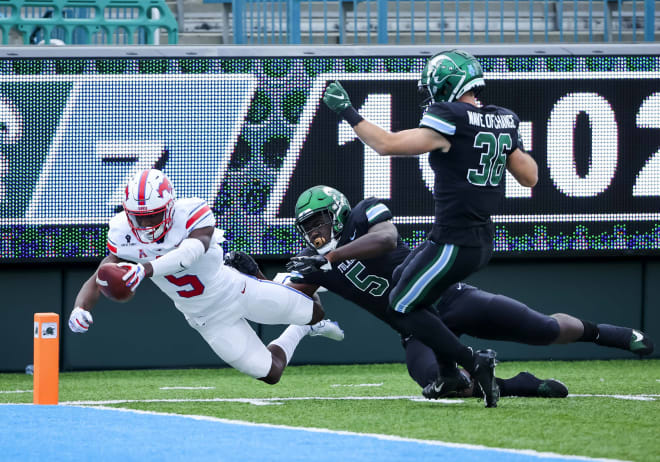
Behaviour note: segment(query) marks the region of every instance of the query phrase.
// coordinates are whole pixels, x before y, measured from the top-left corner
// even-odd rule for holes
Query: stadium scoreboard
[[[420,244],[433,223],[432,175],[426,155],[415,158],[382,158],[356,138],[353,131],[321,102],[323,91],[330,81],[339,80],[348,92],[355,108],[365,117],[383,128],[394,131],[416,127],[422,115],[416,85],[426,56],[284,57],[32,58],[0,59],[0,262],[94,260],[106,255],[107,221],[120,210],[125,180],[141,168],[157,167],[170,176],[180,197],[198,196],[213,207],[218,226],[226,230],[230,249],[240,249],[262,257],[287,257],[304,246],[293,225],[294,204],[299,194],[312,185],[325,184],[343,191],[353,204],[370,195],[385,199],[405,240],[412,246]],[[479,96],[480,102],[508,107],[519,115],[524,145],[539,165],[539,183],[533,188],[522,187],[506,172],[504,179],[505,196],[501,213],[493,217],[496,225],[495,256],[658,255],[660,249],[660,57],[637,55],[498,56],[478,55],[485,73],[487,87]]]

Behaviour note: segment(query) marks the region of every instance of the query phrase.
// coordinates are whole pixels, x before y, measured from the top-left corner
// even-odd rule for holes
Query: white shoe
[[[310,325],[311,329],[309,333],[310,336],[323,336],[331,339],[337,341],[342,341],[344,338],[344,331],[340,327],[337,322],[333,321],[329,319],[324,319],[311,326]]]

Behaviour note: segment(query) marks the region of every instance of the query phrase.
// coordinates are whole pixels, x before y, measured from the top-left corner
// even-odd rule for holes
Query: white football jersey
[[[220,245],[224,240],[222,230],[216,229],[207,251],[192,265],[183,271],[163,276],[150,278],[164,293],[174,301],[176,307],[188,318],[204,318],[232,302],[230,295],[244,288],[244,283],[238,272],[224,266],[223,250]],[[183,198],[175,202],[171,227],[162,240],[154,243],[145,244],[140,242],[133,233],[124,212],[119,213],[110,220],[107,245],[110,252],[123,260],[143,263],[151,261],[173,250],[196,229],[211,226],[215,227],[215,218],[209,206],[204,200],[197,198]]]

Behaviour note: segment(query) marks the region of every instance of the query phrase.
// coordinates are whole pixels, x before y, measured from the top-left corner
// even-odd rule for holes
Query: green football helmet
[[[302,235],[309,246],[323,256],[335,248],[351,211],[350,203],[344,194],[334,188],[322,185],[318,185],[304,191],[297,200],[295,208],[295,222],[297,231]],[[310,232],[320,225],[331,224],[331,238],[329,242],[325,242],[315,245],[310,238]],[[324,218],[322,222],[315,218],[320,214]],[[316,225],[311,226],[312,220]]]
[[[422,72],[418,85],[419,90],[426,98],[423,104],[425,106],[434,102],[453,102],[469,91],[477,93],[485,86],[481,65],[475,57],[468,53],[460,50],[451,50],[439,53],[429,58]]]

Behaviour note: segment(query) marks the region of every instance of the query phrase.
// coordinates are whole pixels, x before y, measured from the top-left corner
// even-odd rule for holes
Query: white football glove
[[[93,322],[92,316],[90,312],[80,307],[75,307],[73,311],[71,312],[69,320],[69,329],[75,333],[83,333],[87,332],[90,326]]]
[[[135,292],[140,283],[144,280],[145,276],[145,271],[144,266],[140,263],[135,264],[131,263],[123,262],[117,265],[130,269],[126,273],[121,279],[126,282],[126,286],[130,288],[132,292]]]

